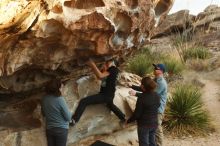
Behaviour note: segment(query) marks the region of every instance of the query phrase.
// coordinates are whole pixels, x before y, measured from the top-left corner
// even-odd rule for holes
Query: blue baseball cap
[[[166,72],[166,68],[164,64],[153,64],[155,70],[161,70],[164,74]]]

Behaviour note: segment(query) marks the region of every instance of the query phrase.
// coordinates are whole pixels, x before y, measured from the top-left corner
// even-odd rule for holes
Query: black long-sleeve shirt
[[[117,67],[113,66],[112,66],[107,70],[109,73],[109,75],[104,79],[102,81],[100,92],[101,93],[105,95],[107,96],[105,97],[109,97],[113,98],[115,94],[116,88],[116,84],[119,71],[119,69]]]
[[[142,92],[144,93],[139,93],[135,95],[138,96],[135,110],[132,116],[129,118],[128,123],[130,123],[136,121],[137,121],[138,126],[151,127],[157,127],[158,123],[157,112],[158,114],[158,108],[160,105],[160,98],[157,94],[156,92]]]

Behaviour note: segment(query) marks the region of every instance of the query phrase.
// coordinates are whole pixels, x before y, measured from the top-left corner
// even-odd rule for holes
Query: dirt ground
[[[192,72],[185,75],[185,78],[192,79],[192,78],[196,78],[205,85],[203,88],[203,93],[202,98],[204,102],[205,107],[209,113],[210,114],[211,122],[215,130],[215,132],[207,134],[209,135],[205,137],[193,137],[191,136],[179,138],[170,137],[166,135],[165,136],[164,146],[195,146],[193,145],[200,146],[220,146],[220,98],[220,81],[216,81],[214,76],[212,76],[213,80],[210,79],[210,75],[205,73],[198,73]],[[214,75],[218,75],[219,74],[216,70],[216,74],[215,72]],[[220,76],[216,78],[220,78]]]

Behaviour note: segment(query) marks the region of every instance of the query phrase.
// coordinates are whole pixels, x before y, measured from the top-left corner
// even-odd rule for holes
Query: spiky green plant
[[[188,48],[184,50],[183,51],[183,57],[185,61],[188,59],[207,59],[210,55],[210,53],[207,48],[199,46],[193,46],[195,47]]]
[[[177,32],[175,36],[174,36],[172,40],[173,40],[173,45],[174,47],[177,51],[180,58],[182,62],[184,62],[183,53],[184,50],[189,47],[189,45],[188,41],[192,40],[194,33],[192,29],[188,29],[186,25],[183,29],[185,30],[183,31],[181,31],[177,29],[176,32]]]
[[[136,74],[140,76],[144,76],[146,74],[151,72],[152,70],[152,59],[145,54],[139,54],[135,56],[128,61],[127,70],[131,72],[132,73]]]
[[[135,56],[128,60],[127,66],[127,70],[130,72],[131,72],[140,76],[143,76],[153,71],[152,63],[156,63],[154,64],[160,63],[164,63],[166,66],[167,71],[172,74],[180,74],[184,68],[184,64],[179,60],[169,55],[164,55],[157,52],[152,52],[148,49],[150,48],[144,48],[137,52]]]
[[[166,69],[168,73],[172,75],[173,74],[179,74],[183,71],[184,67],[184,64],[179,60],[172,57],[168,57],[163,61],[166,66]]]
[[[128,71],[132,73],[136,74],[140,76],[143,76],[147,74],[152,72],[152,63],[153,63],[155,59],[154,59],[156,55],[151,52],[149,48],[143,48],[141,49],[132,57],[128,60],[127,65],[127,69],[126,67],[127,71]]]
[[[166,114],[165,112],[166,118],[165,125],[166,129],[177,135],[188,134],[196,134],[206,131],[209,124],[209,121],[207,112],[203,110],[203,104],[201,100],[201,94],[200,89],[194,86],[185,84],[186,85],[181,85],[177,86],[174,92],[172,93],[172,97],[168,100]]]

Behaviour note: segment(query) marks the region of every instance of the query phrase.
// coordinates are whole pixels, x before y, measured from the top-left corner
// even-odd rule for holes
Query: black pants
[[[157,128],[156,127],[152,128],[142,127],[138,126],[137,130],[138,134],[139,146],[156,146],[155,140],[156,130]]]
[[[48,146],[66,146],[68,131],[68,129],[60,128],[56,127],[58,128],[54,128],[48,129],[46,130],[47,142]]]
[[[74,116],[73,114],[73,119],[77,122],[78,122],[85,109],[87,105],[97,104],[106,103],[107,107],[112,111],[113,111],[116,116],[121,120],[125,120],[125,116],[121,111],[113,102],[113,97],[107,97],[103,94],[99,93],[100,94],[97,94],[90,96],[87,97],[82,99],[79,104],[76,110]]]

